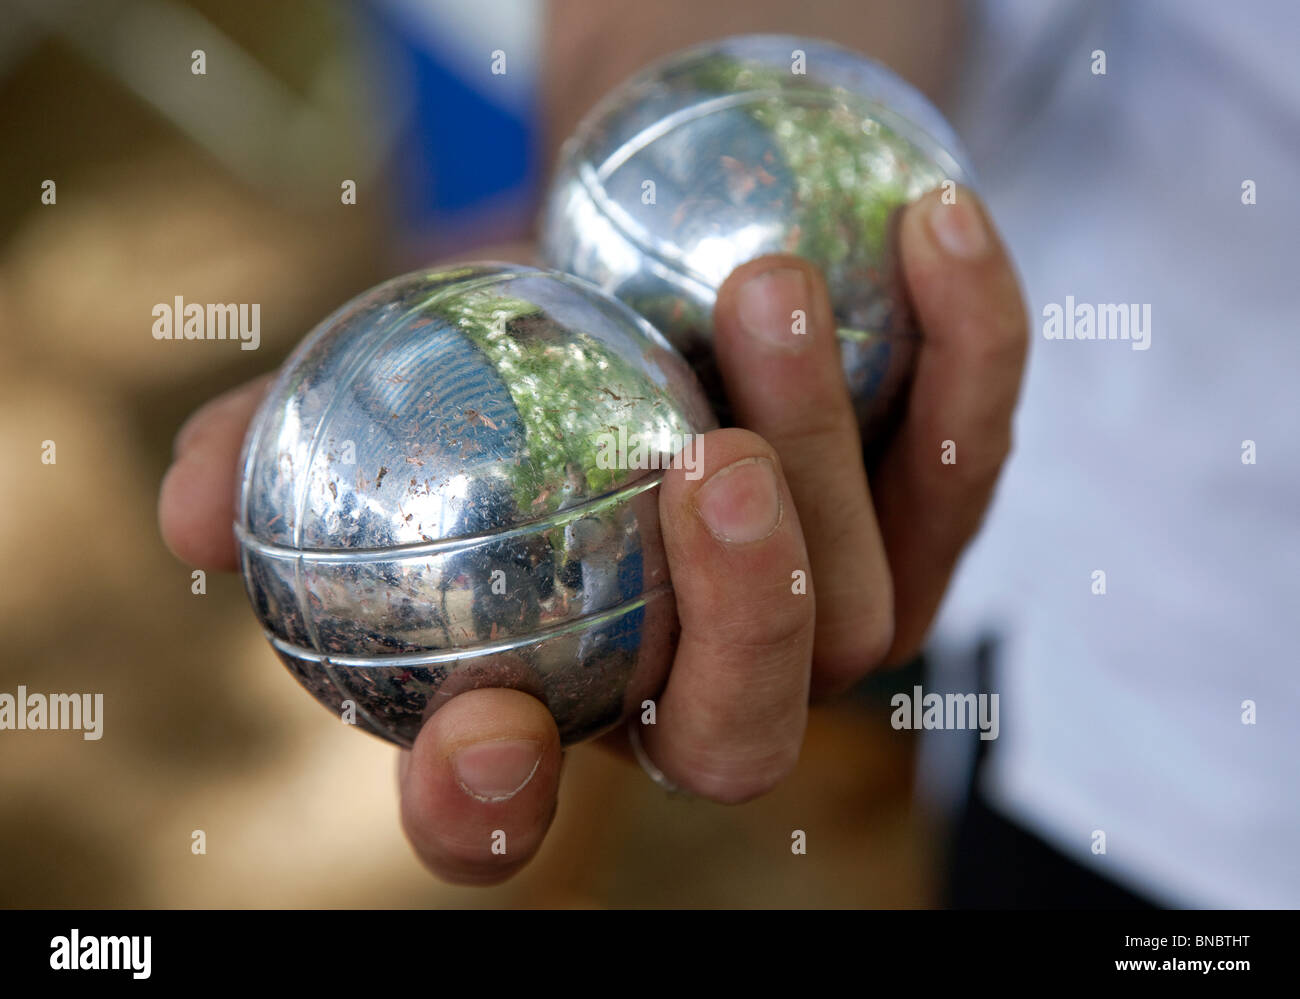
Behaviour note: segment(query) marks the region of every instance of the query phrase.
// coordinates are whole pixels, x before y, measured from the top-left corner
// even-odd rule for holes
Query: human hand
[[[773,787],[794,765],[802,742],[809,696],[844,690],[876,665],[907,659],[919,646],[962,548],[975,532],[1010,444],[1010,423],[1026,349],[1025,317],[1014,275],[973,196],[962,191],[957,205],[940,205],[933,194],[905,211],[901,229],[903,269],[925,337],[907,413],[869,488],[823,283],[813,267],[795,258],[770,257],[741,266],[720,291],[715,318],[717,355],[741,429],[718,430],[705,438],[703,476],[689,481],[681,469],[667,471],[660,492],[661,521],[682,627],[672,672],[657,705],[657,725],[642,728],[644,751],[669,780],[686,790],[723,802],[745,801]],[[399,765],[404,829],[421,859],[442,878],[467,883],[492,883],[510,876],[537,852],[554,813],[560,768],[559,734],[543,703],[516,690],[480,689],[459,694],[433,714]],[[159,513],[163,536],[181,559],[214,570],[237,568],[232,503],[242,436],[269,382],[264,377],[213,401],[194,415],[177,436],[176,460],[161,486]],[[964,253],[950,251],[928,224],[933,210],[953,223]],[[809,318],[807,335],[790,336],[789,315],[802,307]],[[959,441],[960,461],[941,464],[940,442]],[[811,576],[806,595],[793,594],[790,580],[797,569]],[[492,833],[506,831],[509,854],[491,853]],[[753,335],[760,327],[784,332],[794,344]],[[750,279],[760,279],[757,299],[740,290]],[[626,750],[624,732],[603,740]]]

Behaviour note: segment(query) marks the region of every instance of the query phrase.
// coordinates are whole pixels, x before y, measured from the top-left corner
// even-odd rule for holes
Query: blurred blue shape
[[[413,5],[402,0],[373,0],[363,8],[362,18],[385,62],[382,83],[396,106],[408,108],[395,142],[391,175],[398,186],[393,198],[399,229],[423,243],[437,242],[441,233],[468,228],[482,214],[502,211],[501,205],[535,204],[540,182],[540,107],[533,50],[538,40],[516,23],[509,28],[494,25],[511,6],[530,11],[532,3],[472,5],[461,0],[432,5]],[[491,74],[491,54],[500,38],[509,38],[515,43],[507,54],[510,80]],[[482,37],[465,37],[476,10]],[[521,231],[531,219],[527,215],[518,221]]]

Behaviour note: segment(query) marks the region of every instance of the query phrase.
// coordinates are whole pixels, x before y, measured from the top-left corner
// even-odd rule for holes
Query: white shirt
[[[995,628],[1002,638],[994,689],[1001,694],[1001,728],[983,790],[994,804],[1088,868],[1173,906],[1300,907],[1300,504],[1300,8],[1291,3],[1147,2],[1104,5],[1005,0],[986,6],[969,54],[973,67],[955,123],[970,146],[981,189],[1023,275],[1033,338],[1015,448],[984,530],[964,560],[936,627],[937,660]],[[1126,341],[1045,340],[1044,307],[1075,303],[1151,305],[1151,347],[1141,352]],[[1094,50],[1105,50],[1106,75],[1093,75]],[[1245,180],[1255,181],[1257,204],[1241,203]],[[1243,701],[1256,704],[1256,724],[1243,724]],[[1105,571],[1106,594],[1094,595],[1094,570]],[[1256,464],[1242,463],[1246,440],[1255,441]],[[1097,830],[1105,832],[1106,854],[1092,852]]]

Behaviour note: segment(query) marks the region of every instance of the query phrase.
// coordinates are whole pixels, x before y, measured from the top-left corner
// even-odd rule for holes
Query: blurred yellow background
[[[493,889],[448,888],[424,873],[398,827],[394,749],[345,727],[298,688],[265,643],[236,577],[208,577],[206,595],[192,594],[190,570],[168,554],[157,532],[154,505],[175,432],[189,411],[216,393],[271,368],[320,318],[359,291],[408,266],[381,198],[366,195],[384,182],[374,124],[348,105],[346,80],[362,78],[346,23],[333,5],[278,2],[103,5],[98,20],[68,13],[63,4],[31,5],[0,52],[0,184],[0,455],[4,516],[0,521],[0,691],[104,693],[103,739],[86,742],[78,732],[0,732],[0,905],[12,907],[488,906],[919,906],[933,900],[934,836],[912,806],[912,735],[889,728],[886,708],[865,693],[815,712],[798,772],[771,796],[734,808],[668,797],[637,770],[588,745],[569,751],[557,820],[541,853],[520,878]],[[168,56],[188,68],[188,32],[199,29],[249,60],[252,94],[280,93],[284,115],[256,114],[222,146],[223,110],[162,92],[138,60]],[[242,352],[234,342],[158,342],[151,337],[152,305],[180,295],[190,302],[261,302],[261,349]],[[171,12],[150,31],[116,37],[136,8]],[[339,204],[338,176],[368,177],[356,207]],[[790,853],[795,828],[808,833],[808,856]],[[57,180],[57,204],[39,201],[44,179]],[[56,442],[57,464],[40,463],[45,440]],[[206,855],[191,853],[193,831],[206,833]]]

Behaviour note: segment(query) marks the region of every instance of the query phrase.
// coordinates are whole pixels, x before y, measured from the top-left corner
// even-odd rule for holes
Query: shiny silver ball
[[[410,746],[427,716],[460,691],[483,686],[507,686],[529,692],[548,704],[566,744],[601,733],[659,692],[674,650],[678,622],[657,515],[658,482],[673,453],[716,422],[692,372],[658,332],[620,303],[571,276],[499,263],[398,277],[354,299],[317,327],[286,362],[247,433],[236,525],[247,592],[275,650],[301,684],[342,718],[399,745]]]
[[[696,368],[720,413],[726,404],[710,348],[711,313],[719,286],[736,266],[769,252],[797,253],[820,266],[827,277],[839,330],[846,374],[867,443],[883,433],[914,364],[917,333],[906,305],[892,229],[898,208],[947,180],[968,184],[967,160],[951,128],[925,98],[886,68],[836,45],[789,36],[742,36],[694,48],[669,58],[619,87],[590,113],[566,144],[543,211],[542,252],[546,265],[585,278],[621,299],[659,328]]]

